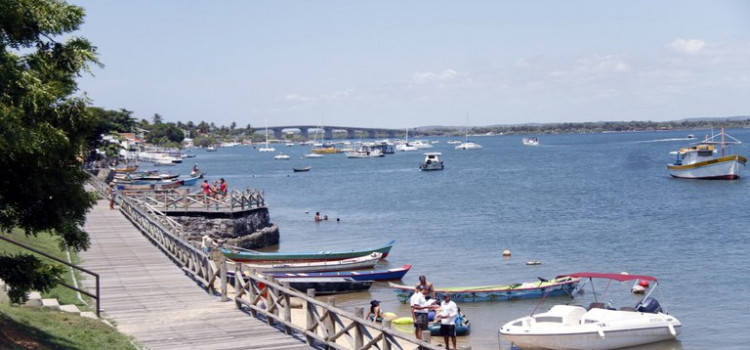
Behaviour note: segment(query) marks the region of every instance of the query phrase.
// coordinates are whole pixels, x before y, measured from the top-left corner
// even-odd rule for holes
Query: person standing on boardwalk
[[[204,180],[202,184],[201,183],[201,188],[204,195],[204,200],[208,205],[208,198],[211,194],[211,187],[207,180]]]
[[[435,294],[434,287],[433,283],[427,281],[425,276],[420,274],[419,279],[419,283],[415,286],[418,287],[422,287],[428,291],[429,292],[425,295],[427,300],[435,298]]]
[[[410,297],[410,303],[415,331],[415,337],[420,340],[422,340],[422,333],[428,326],[428,316],[430,305],[425,298],[428,291],[419,285],[416,292]]]
[[[220,178],[219,191],[221,194],[223,199],[226,197],[227,193],[227,185],[224,179],[222,178]]]
[[[212,247],[214,243],[210,236],[208,234],[204,234],[203,238],[202,236],[201,248],[204,253],[209,254],[211,253],[211,247]]]
[[[440,306],[439,313],[435,318],[441,322],[440,330],[445,342],[445,348],[450,350],[449,343],[449,338],[451,339],[453,346],[453,350],[457,350],[456,339],[456,327],[455,323],[458,315],[458,306],[452,301],[449,293],[443,294],[443,300]]]
[[[109,187],[109,201],[110,199],[109,206],[111,210],[112,210],[116,209],[114,208],[116,197],[115,199],[116,193],[116,192],[114,188],[114,184],[110,184]]]
[[[216,199],[219,192],[219,188],[218,181],[214,181],[213,184],[210,189],[212,194],[212,196],[215,200]]]

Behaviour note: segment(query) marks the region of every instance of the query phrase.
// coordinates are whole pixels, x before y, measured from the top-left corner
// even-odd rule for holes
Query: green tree
[[[56,39],[78,29],[83,22],[84,9],[56,0],[1,0],[0,5],[0,168],[4,170],[0,182],[0,234],[18,226],[30,236],[47,230],[61,237],[61,245],[76,251],[89,248],[89,237],[82,228],[87,211],[95,204],[95,196],[83,189],[88,177],[80,163],[86,147],[86,138],[93,131],[94,119],[87,109],[88,99],[72,95],[78,90],[75,78],[88,71],[91,64],[98,64],[94,47],[84,38],[70,37],[62,43]],[[62,269],[39,260],[32,255],[22,254],[10,256],[0,254],[0,277],[10,285],[9,296],[13,302],[25,301],[27,291],[31,288],[46,291],[57,284]]]

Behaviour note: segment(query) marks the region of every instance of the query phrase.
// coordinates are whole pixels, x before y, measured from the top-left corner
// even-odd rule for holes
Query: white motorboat
[[[523,144],[529,146],[535,146],[539,145],[539,141],[537,137],[526,137],[528,138],[523,138],[522,141]]]
[[[280,153],[275,156],[274,157],[275,160],[289,160],[290,158],[290,156],[282,152],[283,153]]]
[[[323,154],[313,153],[309,153],[304,155],[305,158],[321,158],[325,156]]]
[[[727,154],[727,145],[740,144],[741,142],[725,133],[722,127],[721,133],[694,144],[689,147],[682,148],[678,151],[670,152],[676,156],[675,162],[667,165],[668,171],[671,176],[676,178],[699,179],[722,179],[731,180],[740,178],[740,171],[746,166],[747,159],[739,154]]]
[[[426,140],[415,140],[411,142],[411,145],[418,149],[425,149],[431,148],[435,147]]]
[[[424,161],[419,165],[419,170],[422,171],[443,170],[444,168],[443,162],[440,158],[443,153],[437,152],[428,152],[424,153],[425,157]]]
[[[674,339],[681,333],[681,322],[667,313],[651,295],[658,283],[657,279],[650,276],[607,273],[582,272],[566,275],[583,279],[578,291],[589,281],[593,290],[594,279],[604,279],[609,281],[604,292],[598,291],[592,293],[595,299],[598,294],[603,301],[611,285],[618,285],[614,281],[622,282],[635,280],[652,282],[651,290],[633,307],[624,307],[616,309],[595,300],[588,308],[576,305],[555,305],[547,312],[520,318],[504,324],[499,331],[500,335],[514,346],[524,349],[564,349],[569,350],[582,349],[616,349]]]
[[[347,158],[377,158],[385,156],[379,147],[372,147],[363,144],[353,150],[346,153]]]
[[[446,144],[459,144],[463,143],[459,140],[450,140],[446,142],[448,143]]]

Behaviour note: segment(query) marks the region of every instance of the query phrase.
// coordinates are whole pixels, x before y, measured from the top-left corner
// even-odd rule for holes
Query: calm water
[[[224,148],[212,154],[194,150],[198,156],[169,170],[187,174],[194,161],[213,179],[224,177],[232,188],[263,188],[273,221],[281,227],[281,251],[341,250],[379,246],[394,238],[397,242],[383,268],[412,264],[413,268],[401,282],[413,285],[421,273],[438,286],[488,285],[527,281],[580,271],[621,272],[654,275],[662,281],[657,299],[684,324],[680,341],[646,346],[638,349],[747,349],[748,305],[747,252],[750,247],[747,210],[749,202],[750,179],[735,181],[694,181],[669,178],[665,165],[673,159],[669,152],[689,143],[684,137],[690,132],[701,138],[710,131],[625,133],[541,136],[539,147],[522,146],[521,136],[474,137],[485,149],[477,151],[457,151],[442,138],[433,150],[443,152],[445,171],[419,173],[417,167],[423,152],[400,153],[377,159],[347,159],[341,154],[318,159],[301,159],[308,148],[275,146],[293,157],[288,161],[273,160],[273,154],[259,152],[249,147]],[[532,312],[540,300],[459,304],[472,322],[472,335],[458,339],[476,349],[498,349],[497,329],[504,323]],[[350,310],[355,306],[365,307],[373,297],[382,301],[384,310],[407,316],[409,307],[398,302],[386,283],[376,283],[368,293],[337,296],[337,304]],[[750,129],[728,132],[742,141],[750,142]],[[539,307],[543,310],[568,299],[552,298]],[[327,222],[313,223],[316,210],[332,219]],[[293,173],[291,168],[312,165],[309,173]],[[540,260],[542,265],[526,266],[525,260]],[[750,151],[744,143],[737,150],[747,156]],[[505,249],[513,251],[510,258],[501,257]]]

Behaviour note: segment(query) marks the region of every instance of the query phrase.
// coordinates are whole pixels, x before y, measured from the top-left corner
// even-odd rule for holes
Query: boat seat
[[[589,310],[597,308],[601,309],[605,309],[605,304],[600,302],[595,302],[590,304],[587,310]]]
[[[637,310],[633,307],[629,307],[625,306],[627,307],[622,307],[618,310],[623,311],[635,311]]]

